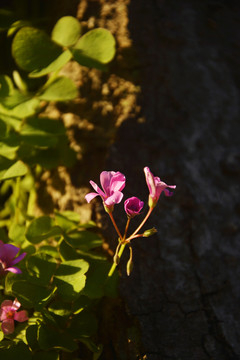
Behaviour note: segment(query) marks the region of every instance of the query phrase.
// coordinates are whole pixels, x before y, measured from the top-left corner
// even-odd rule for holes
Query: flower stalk
[[[103,171],[100,175],[100,182],[103,189],[99,188],[97,184],[91,180],[90,183],[95,191],[88,194],[85,197],[88,203],[98,195],[102,198],[104,209],[108,214],[117,233],[119,238],[119,242],[116,249],[112,266],[107,277],[111,277],[120,261],[122,255],[127,244],[129,245],[130,256],[127,265],[127,275],[130,275],[132,268],[132,252],[131,241],[136,238],[143,237],[149,237],[158,231],[154,228],[146,230],[141,234],[138,234],[150,216],[153,210],[156,206],[162,192],[167,196],[171,196],[173,192],[168,189],[175,189],[177,185],[168,185],[153,175],[148,167],[144,167],[144,171],[147,185],[149,190],[148,205],[148,211],[141,223],[131,235],[127,237],[127,233],[129,228],[130,220],[136,216],[139,215],[145,203],[136,197],[127,198],[124,203],[124,209],[127,216],[127,220],[124,232],[124,235],[122,235],[117,225],[112,213],[115,205],[120,203],[123,197],[123,193],[121,192],[125,186],[125,177],[121,172],[107,171]]]

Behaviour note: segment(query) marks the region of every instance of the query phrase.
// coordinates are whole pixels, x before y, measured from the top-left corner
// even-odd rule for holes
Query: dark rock
[[[240,30],[240,2],[214,1],[132,0],[130,4],[130,30],[140,63],[140,78],[142,89],[141,101],[143,122],[128,120],[121,126],[116,143],[112,146],[106,168],[123,172],[127,176],[126,197],[136,195],[146,202],[148,194],[142,170],[144,166],[149,166],[153,173],[169,184],[177,184],[174,197],[165,198],[163,194],[145,229],[155,226],[158,230],[158,234],[146,239],[138,239],[133,242],[134,258],[134,268],[130,277],[122,276],[121,293],[131,314],[137,317],[141,326],[146,358],[151,360],[196,359],[236,360],[240,358],[240,313],[239,309],[240,297],[240,241],[238,228],[240,187],[239,182],[239,156],[240,110],[239,106],[240,86],[239,48]],[[116,209],[116,217],[121,211]]]

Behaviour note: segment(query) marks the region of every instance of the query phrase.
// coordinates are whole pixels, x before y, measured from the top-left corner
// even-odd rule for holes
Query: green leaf
[[[37,339],[38,329],[38,325],[30,325],[26,330],[26,336],[27,342],[29,346],[32,350],[38,350],[39,348],[38,342]]]
[[[68,330],[71,335],[76,339],[78,339],[84,336],[85,337],[91,336],[91,335],[95,334],[97,330],[98,324],[97,320],[93,313],[87,310],[84,310],[80,312],[80,313],[73,317],[72,322],[71,320],[70,326]]]
[[[8,109],[4,107],[4,106],[0,104],[0,119],[2,119],[6,124],[11,126],[18,131],[19,131],[22,124],[22,119],[25,118],[32,116],[38,111],[40,103],[39,99],[34,98],[24,102],[16,106],[12,109]]]
[[[13,134],[9,133],[8,136],[0,140],[0,155],[5,157],[8,159],[12,160],[16,158],[16,153],[19,148],[19,144],[20,140],[19,136],[17,134]]]
[[[84,251],[87,251],[94,248],[101,246],[103,241],[100,235],[97,234],[93,232],[87,231],[83,231],[75,230],[71,232],[64,236],[65,240],[72,246],[75,248],[78,248]]]
[[[81,29],[81,27],[79,21],[75,18],[71,16],[67,16],[60,18],[55,25],[53,29],[51,37],[52,37],[52,40],[61,45],[64,46],[68,47],[74,45],[77,41],[80,35]]]
[[[27,269],[30,275],[35,277],[39,280],[39,284],[44,285],[48,285],[56,269],[57,265],[55,259],[48,255],[43,253],[38,253],[33,255],[29,256],[26,262]]]
[[[59,77],[54,80],[54,81],[50,83],[47,87],[38,97],[38,98],[42,100],[53,101],[64,101],[71,100],[76,98],[78,94],[77,88],[73,81],[70,79],[66,77]]]
[[[37,77],[45,75],[53,71],[57,71],[70,60],[71,54],[68,50],[63,52],[61,47],[54,43],[44,31],[35,28],[29,27],[23,27],[18,31],[13,40],[12,45],[12,53],[14,58],[16,62],[19,67],[26,71],[31,72],[30,76]]]
[[[17,177],[22,176],[27,174],[28,170],[27,166],[21,161],[20,160],[16,162],[9,160],[0,156],[0,180],[6,180],[8,179]]]
[[[102,28],[97,28],[99,29],[94,29],[88,32],[81,37],[76,45],[72,50],[74,59],[82,65],[90,67],[94,67],[98,68],[103,69],[103,66],[111,61],[115,55],[115,40],[111,33],[107,30]]]
[[[21,244],[25,239],[25,232],[26,230],[25,225],[21,225],[15,222],[11,222],[11,224],[9,228],[9,232],[8,235],[11,240],[17,245],[17,244]]]
[[[15,90],[11,95],[6,97],[1,100],[2,105],[7,108],[11,109],[27,101],[32,98],[28,95],[24,94],[17,90]]]
[[[60,358],[59,352],[57,351],[39,351],[34,354],[33,355],[33,360],[59,360]]]
[[[65,242],[67,241],[61,241],[59,248],[59,253],[60,251],[61,257],[65,260],[74,260],[79,258],[79,256],[75,250],[70,245]]]
[[[50,305],[48,308],[48,310],[56,315],[61,316],[68,316],[70,315],[72,311],[72,307],[71,303],[65,303],[61,300],[57,300],[55,299]]]
[[[41,324],[38,334],[38,342],[41,349],[45,350],[55,348],[61,349],[70,352],[74,352],[72,351],[77,350],[78,346],[76,342],[66,333],[61,333],[55,328],[51,328],[51,327],[44,324]]]
[[[12,285],[12,291],[14,295],[18,298],[23,307],[29,308],[41,306],[44,302],[48,300],[51,294],[54,290],[35,284],[29,282],[29,279],[28,281],[24,280],[18,280],[20,281],[15,281]]]
[[[10,95],[12,92],[14,88],[12,81],[9,76],[5,75],[0,75],[0,97],[3,98]]]
[[[31,352],[29,351],[28,346],[21,341],[17,342],[17,343],[12,341],[10,346],[4,349],[1,348],[0,351],[0,358],[6,360],[17,360],[15,359],[22,360],[32,360]]]
[[[60,227],[54,225],[54,221],[51,217],[47,216],[43,216],[36,218],[32,221],[27,229],[26,234],[26,238],[32,243],[36,244],[40,242],[45,239],[59,235],[63,232],[62,231]]]
[[[65,211],[61,212],[55,211],[55,218],[57,223],[62,229],[66,231],[71,230],[71,229],[76,227],[80,220],[80,216],[78,213],[71,211]]]
[[[55,282],[58,288],[58,291],[61,296],[62,297],[67,300],[71,300],[79,296],[80,291],[84,288],[86,280],[86,276],[84,274],[88,271],[89,265],[87,262],[81,259],[75,259],[77,260],[72,260],[61,263],[55,274]]]
[[[115,285],[117,285],[116,280],[116,278],[109,280],[108,277],[108,273],[110,269],[111,266],[107,260],[103,261],[99,261],[95,260],[96,261],[91,261],[90,267],[88,272],[86,284],[83,291],[83,295],[84,295],[92,299],[102,298],[105,294],[105,289],[109,286],[111,281],[111,289],[113,289],[113,281]]]

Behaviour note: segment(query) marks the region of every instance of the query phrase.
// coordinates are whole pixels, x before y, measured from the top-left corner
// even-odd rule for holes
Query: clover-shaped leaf
[[[82,65],[89,67],[94,67],[102,70],[105,68],[105,64],[109,63],[113,58],[115,54],[115,40],[111,33],[107,29],[101,28],[97,28],[99,29],[94,29],[88,32],[81,37],[72,51],[75,60]]]
[[[31,77],[39,77],[58,70],[69,61],[71,57],[71,53],[67,50],[63,52],[63,49],[50,39],[50,38],[44,31],[31,27],[23,27],[18,31],[13,40],[12,45],[12,53],[15,60],[18,66],[22,69],[31,73],[28,75]]]
[[[67,16],[60,18],[55,25],[52,32],[51,38],[57,43],[63,46],[67,47],[71,46],[75,44],[79,38],[81,30],[81,27],[79,21],[75,18],[71,16]]]

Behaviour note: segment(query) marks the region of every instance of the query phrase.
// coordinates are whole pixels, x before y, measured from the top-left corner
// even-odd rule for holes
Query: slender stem
[[[123,238],[124,241],[126,239],[127,233],[129,226],[131,218],[129,216],[126,224],[124,235]]]
[[[129,238],[126,239],[129,241],[134,238],[135,238],[135,236],[145,223],[149,217],[151,213],[153,210],[153,208],[149,208],[148,212],[145,217],[141,223],[138,227]]]
[[[115,221],[111,212],[108,212],[109,215],[111,220],[118,235],[121,240],[123,240],[123,238],[121,234]]]

